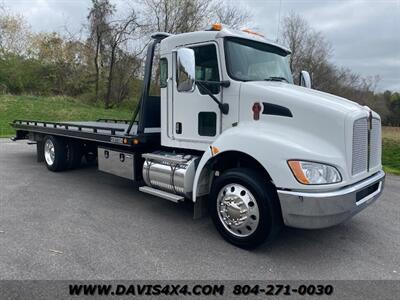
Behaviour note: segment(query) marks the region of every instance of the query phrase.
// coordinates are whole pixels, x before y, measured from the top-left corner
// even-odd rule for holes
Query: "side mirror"
[[[195,87],[195,55],[193,49],[181,48],[176,51],[176,63],[177,61],[176,68],[176,74],[177,90],[180,92],[190,92],[194,91]]]
[[[309,73],[308,72],[303,70],[303,71],[300,72],[300,85],[307,88],[311,88],[311,78]]]

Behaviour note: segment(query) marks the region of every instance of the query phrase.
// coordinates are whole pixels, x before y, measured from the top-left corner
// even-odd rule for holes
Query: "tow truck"
[[[299,85],[295,85],[289,65],[290,50],[250,30],[234,30],[220,24],[213,24],[210,29],[182,34],[154,33],[146,55],[142,96],[131,120],[114,120],[102,119],[90,122],[49,122],[34,120],[16,120],[11,124],[16,130],[15,140],[27,139],[36,143],[38,161],[44,162],[49,170],[57,172],[79,167],[83,157],[97,161],[99,170],[137,182],[141,192],[176,202],[193,201],[194,218],[199,218],[208,212],[221,236],[229,242],[241,248],[252,249],[266,242],[272,242],[284,225],[298,228],[315,229],[332,226],[345,221],[374,202],[383,191],[385,175],[381,163],[381,117],[369,108],[343,98],[312,89],[310,73],[303,71],[299,74]],[[159,80],[160,96],[151,95],[152,69],[159,67]],[[159,65],[152,66],[157,48],[159,48]]]

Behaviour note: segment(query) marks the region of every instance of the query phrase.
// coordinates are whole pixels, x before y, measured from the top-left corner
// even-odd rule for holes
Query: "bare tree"
[[[249,10],[244,7],[240,6],[234,6],[229,3],[221,2],[217,2],[214,4],[213,11],[214,12],[211,16],[212,21],[221,23],[225,24],[234,29],[239,29],[245,25],[249,25],[252,15]]]
[[[311,28],[303,18],[296,14],[291,14],[284,19],[283,24],[282,36],[279,38],[280,42],[287,45],[292,51],[290,59],[290,67],[295,77],[295,81],[298,82],[298,75],[301,70],[306,70],[310,72],[313,80],[313,88],[345,97],[361,103],[365,105],[372,103],[367,99],[373,99],[373,92],[379,79],[378,77],[364,78],[348,69],[338,67],[330,61],[332,50],[330,43],[326,41],[321,32],[318,32]]]
[[[326,66],[331,53],[331,46],[320,33],[315,31],[309,26],[307,22],[298,15],[292,13],[284,19],[283,24],[282,36],[279,41],[288,46],[292,52],[290,59],[290,66],[293,73],[297,75],[302,70],[307,70],[315,76],[317,75],[318,71],[323,72],[327,70],[323,70]]]
[[[208,24],[215,22],[223,23],[231,27],[236,29],[249,23],[251,16],[250,12],[246,8],[232,5],[226,2],[213,0],[139,0],[140,5],[143,7],[143,17],[146,27],[147,33],[156,31],[160,31],[172,33],[180,33],[194,31],[206,28]]]
[[[139,2],[143,9],[142,15],[144,20],[145,28],[148,33],[156,31],[160,31],[172,33],[180,33],[194,31],[204,27],[205,23],[206,17],[211,15],[212,11],[212,0],[140,0]]]
[[[339,71],[329,62],[332,51],[331,45],[326,40],[321,33],[316,31],[308,25],[306,21],[297,14],[292,13],[283,19],[282,34],[279,40],[290,48],[292,52],[290,59],[290,66],[294,76],[295,82],[298,83],[300,70],[306,70],[310,72],[313,79],[313,87],[320,90],[329,91],[336,89],[336,84],[335,80]]]
[[[139,56],[139,52],[131,53],[127,53],[126,51],[118,50],[118,61],[115,65],[113,85],[113,95],[115,99],[115,103],[118,105],[131,94],[133,93],[134,86],[133,82],[133,78],[137,77],[141,66],[142,61]]]
[[[92,0],[92,7],[88,15],[88,19],[90,23],[89,27],[90,31],[90,41],[94,44],[95,52],[94,58],[95,74],[95,98],[97,102],[99,99],[99,89],[101,73],[102,60],[101,56],[104,51],[104,41],[107,35],[110,31],[109,23],[109,19],[113,14],[116,8],[111,4],[109,0]]]
[[[110,23],[110,31],[108,35],[108,45],[110,49],[109,64],[109,70],[107,86],[107,91],[105,99],[105,108],[109,108],[111,103],[111,92],[113,80],[114,72],[115,65],[117,57],[116,56],[118,52],[120,46],[125,43],[132,38],[134,33],[141,26],[138,24],[136,12],[132,11],[130,15],[126,19]]]

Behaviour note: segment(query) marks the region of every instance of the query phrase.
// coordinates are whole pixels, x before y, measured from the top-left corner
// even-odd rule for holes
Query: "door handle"
[[[175,128],[176,134],[182,134],[182,123],[180,122],[176,122],[176,124]]]

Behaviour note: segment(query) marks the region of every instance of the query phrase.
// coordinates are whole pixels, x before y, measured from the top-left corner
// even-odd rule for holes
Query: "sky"
[[[332,61],[339,66],[346,67],[365,77],[379,75],[380,79],[377,87],[377,91],[392,90],[400,91],[400,0],[225,0],[232,5],[237,5],[247,8],[253,16],[252,21],[257,30],[265,34],[267,38],[275,40],[281,29],[279,25],[285,16],[293,12],[303,17],[315,30],[320,31],[333,48]],[[70,32],[77,32],[86,19],[91,1],[87,0],[0,0],[12,12],[24,15],[34,31],[63,31],[67,26]],[[129,6],[129,0],[113,0],[119,11],[123,11]]]

